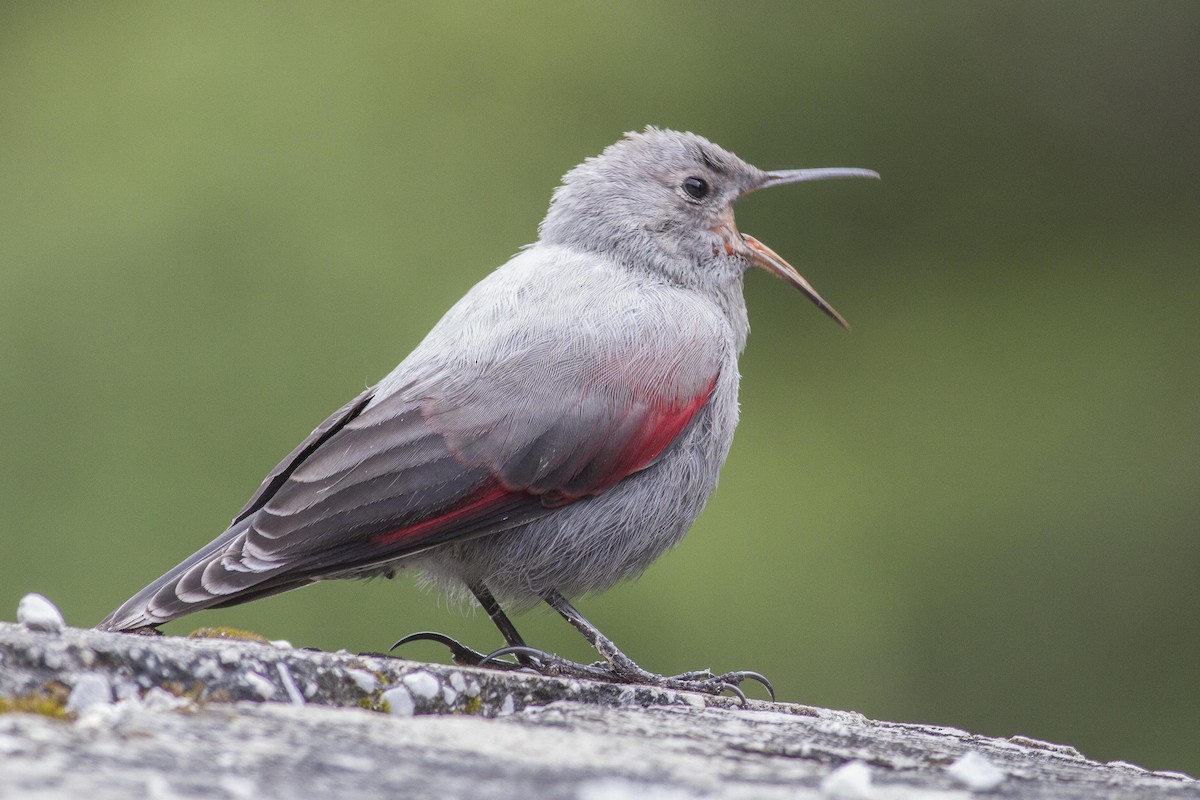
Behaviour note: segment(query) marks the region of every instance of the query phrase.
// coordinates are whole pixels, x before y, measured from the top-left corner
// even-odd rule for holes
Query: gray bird
[[[748,671],[714,675],[705,670],[667,678],[641,669],[574,609],[565,597],[601,591],[638,574],[683,537],[714,489],[738,421],[739,358],[749,331],[742,276],[757,266],[795,286],[828,315],[848,328],[844,319],[781,257],[734,226],[733,201],[761,188],[828,178],[879,178],[866,169],[761,170],[697,135],[650,127],[626,137],[568,172],[554,194],[538,239],[471,289],[394,371],[336,411],[272,470],[226,531],[127,601],[96,626],[108,632],[152,628],[197,610],[235,605],[326,579],[389,575],[410,566],[450,593],[473,597],[497,625],[508,646],[485,656],[435,632],[412,635],[448,644],[456,661],[719,693],[761,676]],[[545,601],[580,631],[605,660],[586,666],[528,647],[502,609],[523,610]]]

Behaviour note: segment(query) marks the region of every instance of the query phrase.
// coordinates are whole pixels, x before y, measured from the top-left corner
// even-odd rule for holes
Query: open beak
[[[752,236],[740,234],[731,222],[716,231],[724,241],[726,254],[742,257],[754,265],[785,281],[802,292],[820,309],[849,331],[851,325],[828,302],[824,300],[812,285],[781,257],[768,247]]]
[[[813,286],[779,255],[752,236],[741,234],[735,227],[730,209],[729,217],[714,231],[723,238],[726,254],[740,256],[756,266],[785,281],[802,292],[821,310],[849,331],[851,326],[828,302],[823,299]],[[767,173],[768,180],[753,190],[799,182],[833,179],[860,178],[880,179],[879,174],[871,170],[855,168],[818,168],[777,171]]]

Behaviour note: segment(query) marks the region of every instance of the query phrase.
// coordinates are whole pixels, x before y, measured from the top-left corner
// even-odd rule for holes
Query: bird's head
[[[765,172],[696,134],[647,127],[643,133],[632,133],[566,173],[540,229],[541,241],[595,251],[624,264],[663,272],[689,284],[705,285],[720,277],[703,272],[731,262],[743,271],[753,266],[762,268],[798,288],[823,311],[848,328],[844,319],[782,258],[753,237],[742,235],[734,224],[733,204],[739,197],[762,188],[796,182],[837,178],[879,178],[878,174],[870,170],[837,168]]]

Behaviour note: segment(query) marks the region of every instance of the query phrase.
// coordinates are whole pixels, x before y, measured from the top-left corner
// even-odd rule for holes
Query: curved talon
[[[757,682],[767,689],[772,701],[776,701],[776,696],[774,688],[768,679],[759,673],[752,671],[740,671],[723,674],[716,679],[725,683],[734,683],[740,685],[742,681],[751,680]]]
[[[389,648],[389,652],[393,651],[398,648],[413,641],[425,640],[434,641],[444,645],[452,649],[463,646],[458,642],[445,634],[432,631],[420,631],[405,636],[398,640]]]
[[[510,645],[498,649],[480,658],[480,660],[473,666],[486,667],[491,663],[501,666],[507,663],[499,661],[502,656],[509,655],[524,656],[533,659],[535,663],[513,665],[513,668],[520,668],[529,667],[541,671],[547,663],[557,657],[544,651],[525,645]]]
[[[744,692],[736,684],[724,682],[719,683],[720,689],[719,693],[730,692],[738,699],[741,706],[744,707],[748,705],[748,700]]]
[[[458,664],[468,666],[478,665],[486,657],[443,633],[431,631],[421,631],[406,636],[397,641],[389,648],[390,652],[403,645],[416,641],[432,641],[445,646],[449,649],[453,661]]]
[[[748,679],[761,684],[768,692],[772,701],[776,700],[774,688],[767,678],[759,673],[752,671],[737,671],[715,676],[709,668],[682,673],[671,677],[666,680],[687,683],[717,685],[722,686],[721,693],[730,688],[739,687],[737,692],[745,704],[745,696],[740,690],[740,684]]]

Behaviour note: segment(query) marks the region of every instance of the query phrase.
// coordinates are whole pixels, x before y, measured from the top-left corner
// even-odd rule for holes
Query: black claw
[[[739,672],[728,673],[716,679],[722,682],[739,684],[744,681],[749,680],[755,681],[767,689],[772,701],[776,700],[775,690],[769,680],[764,676],[756,672],[750,671],[737,671]]]
[[[709,669],[701,669],[672,676],[667,680],[678,682],[722,687],[721,692],[737,687],[746,680],[751,680],[759,683],[765,687],[770,695],[772,702],[776,699],[775,692],[771,683],[761,674],[751,671],[739,671],[731,672],[721,675],[714,675]],[[738,694],[745,704],[745,698],[739,687]]]
[[[399,640],[389,648],[389,652],[405,644],[415,641],[432,641],[446,646],[449,650],[454,663],[464,666],[483,667],[506,670],[516,670],[528,667],[539,668],[537,663],[512,663],[498,660],[502,655],[513,654],[529,657],[542,658],[549,655],[533,648],[518,646],[510,646],[486,655],[478,652],[442,633],[431,631],[423,631],[411,634]]]
[[[389,652],[411,642],[424,640],[437,642],[446,646],[453,651],[457,649],[465,649],[463,645],[447,635],[432,631],[420,631],[408,635],[398,640],[389,648]]]
[[[390,652],[403,645],[416,641],[432,641],[444,645],[449,649],[453,661],[457,664],[468,666],[475,666],[485,659],[484,655],[462,644],[456,640],[442,633],[431,631],[423,631],[411,634],[400,639],[389,648]]]
[[[509,645],[494,651],[482,657],[476,666],[485,667],[492,663],[499,665],[506,664],[497,659],[507,655],[525,656],[533,661],[527,664],[523,663],[517,666],[527,666],[542,672],[543,665],[555,658],[553,655],[529,646],[521,645]]]
[[[721,693],[728,692],[732,693],[739,701],[740,705],[744,707],[748,705],[748,699],[742,690],[736,684],[723,682],[721,684]]]

